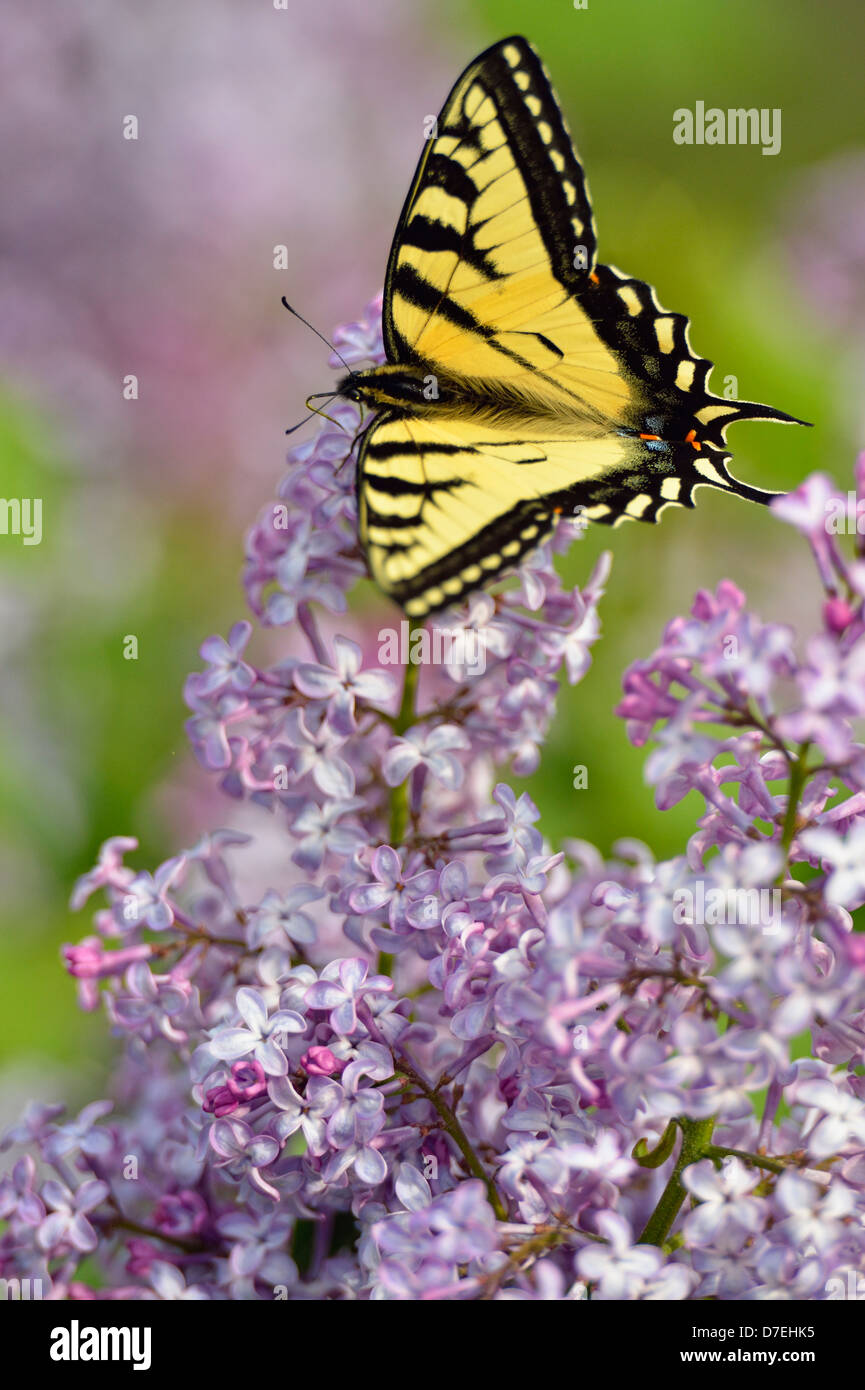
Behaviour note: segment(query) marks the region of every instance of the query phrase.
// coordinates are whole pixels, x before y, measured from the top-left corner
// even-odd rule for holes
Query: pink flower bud
[[[304,1054],[300,1060],[300,1065],[309,1075],[330,1076],[339,1075],[344,1069],[346,1064],[344,1060],[338,1059],[329,1048],[321,1046],[312,1046]]]
[[[836,596],[826,600],[823,606],[823,616],[826,627],[832,632],[840,634],[847,628],[853,619],[854,613],[847,601],[842,598]]]

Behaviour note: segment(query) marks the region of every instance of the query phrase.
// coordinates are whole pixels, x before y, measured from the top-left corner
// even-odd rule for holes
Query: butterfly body
[[[581,167],[541,62],[526,40],[513,37],[486,50],[457,80],[424,151],[397,228],[386,275],[383,316],[386,363],[345,377],[337,390],[377,412],[361,440],[358,463],[359,531],[374,578],[413,617],[420,618],[455,601],[514,564],[549,535],[560,516],[578,508],[590,519],[614,524],[626,517],[653,521],[669,503],[693,507],[693,490],[705,483],[763,503],[772,495],[738,482],[727,472],[726,428],[739,419],[794,420],[770,407],[716,397],[706,387],[711,363],[690,351],[686,316],[661,309],[650,286],[596,261],[593,215]]]

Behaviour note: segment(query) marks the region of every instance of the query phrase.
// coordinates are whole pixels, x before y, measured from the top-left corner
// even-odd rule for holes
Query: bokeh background
[[[224,801],[187,753],[181,688],[203,638],[240,618],[242,535],[283,474],[284,428],[300,419],[306,394],[330,385],[326,350],[279,306],[284,293],[323,331],[354,317],[380,288],[393,228],[421,146],[423,117],[436,112],[457,72],[482,47],[512,31],[526,33],[546,60],[589,173],[603,258],[655,284],[661,304],[690,314],[694,347],[738,380],[739,393],[815,421],[815,430],[739,425],[730,437],[741,478],[780,489],[823,467],[846,486],[865,423],[865,131],[861,91],[865,12],[859,0],[652,0],[532,0],[288,0],[284,10],[262,0],[44,0],[5,9],[0,40],[2,191],[0,225],[0,497],[43,497],[42,545],[0,536],[0,1120],[29,1098],[97,1095],[107,1047],[103,1018],[81,1015],[57,949],[89,928],[66,909],[71,884],[110,833],[139,835],[144,868],[228,819]],[[667,512],[660,527],[593,528],[563,562],[569,580],[579,583],[605,545],[616,555],[592,673],[565,695],[540,771],[529,782],[550,837],[585,836],[607,851],[618,836],[640,836],[660,855],[679,852],[700,808],[689,800],[661,815],[614,710],[624,665],[651,650],[665,620],[688,606],[693,590],[733,576],[765,618],[807,620],[819,603],[803,543],[762,511],[702,490],[696,513]],[[776,158],[749,146],[676,146],[672,112],[695,104],[782,109],[783,143]],[[573,764],[588,765],[589,790],[572,790]],[[123,400],[122,379],[139,376],[139,400]],[[139,140],[122,139],[124,116],[138,116]],[[125,635],[138,636],[139,660],[123,660]],[[273,269],[273,245],[288,246],[288,269]]]

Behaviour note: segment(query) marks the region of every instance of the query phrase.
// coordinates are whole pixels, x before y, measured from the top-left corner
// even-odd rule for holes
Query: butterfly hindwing
[[[362,442],[360,462],[360,532],[374,578],[412,617],[422,617],[453,602],[518,561],[547,538],[561,516],[573,516],[578,508],[588,519],[614,524],[626,518],[654,521],[665,504],[692,506],[692,490],[705,481],[727,486],[726,455],[711,449],[711,457],[697,456],[690,446],[643,440],[631,434],[564,436],[539,418],[531,422],[531,433],[515,434],[513,428],[465,417],[432,417],[385,413],[374,422]]]
[[[689,339],[689,319],[683,314],[661,308],[654,290],[648,283],[626,275],[613,266],[597,264],[593,274],[580,288],[580,302],[591,315],[597,334],[615,351],[621,370],[643,383],[644,398],[649,404],[639,423],[648,431],[684,439],[693,428],[701,441],[723,449],[727,427],[738,420],[765,419],[783,423],[803,423],[794,417],[760,404],[718,397],[711,392],[707,383],[714,363],[693,353]]]

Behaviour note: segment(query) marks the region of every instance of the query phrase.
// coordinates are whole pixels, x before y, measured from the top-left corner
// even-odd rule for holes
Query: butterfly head
[[[436,379],[401,365],[384,364],[379,366],[348,374],[337,385],[337,394],[375,409],[410,405],[417,408],[439,400],[441,395]]]
[[[343,398],[359,403],[363,400],[363,396],[358,379],[358,374],[354,372],[350,372],[337,383],[335,394]]]

